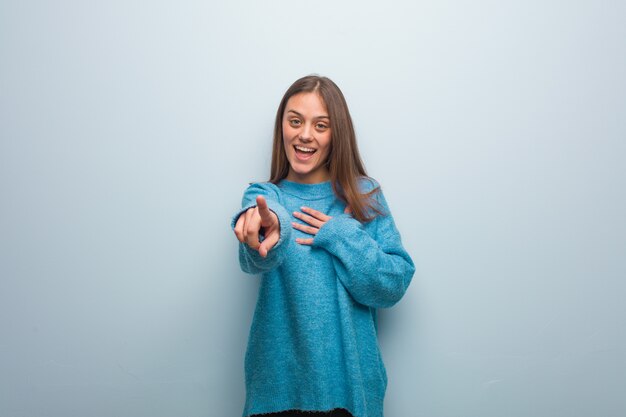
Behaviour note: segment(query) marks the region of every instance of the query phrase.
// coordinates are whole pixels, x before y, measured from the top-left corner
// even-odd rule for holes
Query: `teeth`
[[[316,151],[314,150],[316,149],[304,147],[303,146],[295,145],[295,148],[303,152],[307,152],[311,153]]]

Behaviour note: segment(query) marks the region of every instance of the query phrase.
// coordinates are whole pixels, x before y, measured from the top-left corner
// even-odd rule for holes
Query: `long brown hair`
[[[330,78],[313,75],[309,75],[299,79],[292,84],[285,93],[277,110],[274,129],[270,182],[276,184],[288,175],[290,166],[284,148],[282,126],[282,121],[288,100],[294,95],[305,92],[315,92],[321,97],[329,113],[331,134],[330,151],[326,162],[329,172],[334,193],[341,200],[352,210],[352,216],[363,223],[371,220],[381,213],[372,197],[379,190],[378,186],[366,193],[361,193],[358,184],[359,178],[368,178],[358,150],[354,128],[345,98],[337,85]]]

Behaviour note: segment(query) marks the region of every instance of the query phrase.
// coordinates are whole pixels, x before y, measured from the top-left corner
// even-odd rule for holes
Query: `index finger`
[[[256,200],[259,214],[261,218],[261,222],[264,227],[270,225],[273,221],[272,213],[269,209],[266,201],[263,196],[257,196]]]

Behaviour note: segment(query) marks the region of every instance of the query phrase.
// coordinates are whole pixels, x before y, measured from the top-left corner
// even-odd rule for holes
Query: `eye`
[[[316,127],[319,130],[323,130],[328,129],[328,126],[324,123],[318,123],[317,122]]]
[[[299,119],[293,119],[289,120],[290,125],[296,127],[296,126],[300,126],[301,122]]]

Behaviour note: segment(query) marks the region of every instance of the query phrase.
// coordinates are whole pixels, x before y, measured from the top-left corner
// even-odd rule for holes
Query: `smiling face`
[[[290,167],[286,180],[302,183],[317,183],[329,180],[330,176],[326,163],[330,151],[331,137],[330,119],[325,104],[320,96],[315,92],[297,93],[288,99],[282,121],[283,144]]]

